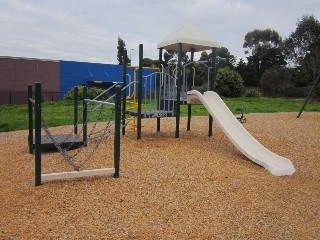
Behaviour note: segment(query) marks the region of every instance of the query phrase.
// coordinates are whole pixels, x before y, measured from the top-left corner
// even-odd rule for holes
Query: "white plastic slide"
[[[289,159],[285,158],[274,153],[267,149],[254,138],[242,125],[236,118],[216,92],[210,91],[205,92],[203,95],[199,92],[195,90],[187,92],[187,100],[188,104],[203,104],[210,114],[215,120],[223,131],[235,146],[248,158],[252,161],[264,167],[272,174],[276,176],[291,175],[295,172],[295,168]]]

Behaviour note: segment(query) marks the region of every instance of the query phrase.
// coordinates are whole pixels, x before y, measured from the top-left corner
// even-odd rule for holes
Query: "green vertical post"
[[[142,115],[141,117],[142,108],[141,103],[142,105],[142,84],[143,86],[142,79],[143,59],[143,44],[139,44],[139,67],[138,84],[138,109],[137,126],[137,139],[141,139],[141,131],[142,125],[141,121]]]
[[[35,186],[37,186],[41,185],[41,83],[36,81],[35,86]]]
[[[161,63],[162,65],[162,60],[163,48],[160,48],[159,51],[159,70],[160,68],[162,72],[164,70],[160,67],[162,67]],[[157,117],[157,132],[159,132],[161,127],[161,118],[159,117]],[[159,89],[161,85],[160,81],[161,83],[161,79],[159,79]],[[161,104],[159,101],[158,104]],[[160,101],[161,101],[160,97],[159,100]],[[162,76],[160,75],[159,75],[160,77]]]
[[[32,85],[28,85],[28,109],[29,116],[28,120],[29,132],[28,139],[29,149],[29,153],[32,154],[33,152],[33,104],[29,99],[32,98]]]
[[[188,111],[187,126],[187,130],[188,132],[191,128],[191,121],[192,109],[192,105],[190,104],[188,104]],[[191,52],[191,62],[195,61],[194,60],[194,49],[192,49]],[[191,85],[188,90],[187,91],[191,90]]]
[[[115,105],[115,124],[114,143],[114,167],[115,169],[114,178],[118,178],[119,177],[120,161],[120,142],[121,114],[121,86],[116,86]]]
[[[178,138],[179,138],[180,133],[179,135],[180,116],[180,101],[181,85],[182,77],[181,73],[182,67],[182,43],[179,43],[178,60],[177,78],[177,90],[176,107],[176,130],[175,137]]]
[[[78,87],[74,87],[74,134],[78,134]]]
[[[125,135],[125,122],[126,112],[125,114],[126,108],[126,91],[125,89],[122,93],[122,135]],[[124,50],[123,59],[123,86],[124,88],[127,84],[126,77],[127,79],[127,50]]]
[[[216,70],[216,53],[215,48],[212,48],[212,52],[211,69],[211,81],[209,83],[209,89],[210,91],[214,91],[215,90],[215,86]],[[213,118],[210,114],[209,117],[209,126],[208,135],[210,138],[213,134]]]
[[[85,101],[84,100],[85,99],[87,98],[87,87],[85,86],[84,85],[83,89],[83,138],[84,146],[87,146],[87,102]]]

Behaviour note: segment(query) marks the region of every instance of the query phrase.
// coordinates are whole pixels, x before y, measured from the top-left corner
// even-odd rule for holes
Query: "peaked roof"
[[[195,26],[190,23],[187,23],[175,31],[166,36],[157,46],[159,48],[163,48],[167,50],[173,50],[178,51],[179,43],[182,43],[182,50],[187,52],[192,50],[197,51],[201,51],[208,50],[212,48],[218,48],[219,44],[213,40],[211,36],[199,29]]]

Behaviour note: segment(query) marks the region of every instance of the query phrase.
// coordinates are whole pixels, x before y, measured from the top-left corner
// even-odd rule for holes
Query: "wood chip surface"
[[[181,119],[180,139],[175,138],[175,118],[161,119],[161,132],[156,133],[156,119],[143,119],[142,140],[136,140],[136,133],[128,130],[127,135],[121,138],[121,151],[120,178],[104,177],[93,177],[71,180],[47,182],[38,187],[34,187],[34,155],[28,153],[27,138],[28,131],[20,131],[0,133],[0,190],[0,239],[320,239],[320,113],[304,112],[298,120],[295,113],[247,114],[247,121],[244,125],[253,136],[270,150],[291,160],[297,171],[291,176],[278,177],[271,175],[268,171],[246,159],[232,144],[214,122],[213,137],[207,137],[208,125],[208,117],[192,117],[191,131],[186,131],[186,118]],[[100,146],[84,169],[113,167],[113,136]],[[43,173],[68,171],[72,170],[59,153],[43,153]],[[72,126],[52,128],[55,132],[70,133]]]

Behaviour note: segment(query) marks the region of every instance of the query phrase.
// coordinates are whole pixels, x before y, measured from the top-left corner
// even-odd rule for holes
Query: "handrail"
[[[84,99],[85,102],[92,103],[96,103],[100,105],[98,106],[104,105],[115,106],[115,103],[105,102],[107,101],[101,101],[88,99]],[[113,98],[115,95],[114,93]],[[93,111],[95,110],[90,110]]]
[[[184,68],[185,67],[191,64],[195,63],[199,63],[205,66],[210,67],[204,63],[208,63],[210,61],[194,61],[192,62],[191,62],[184,64]]]
[[[130,83],[123,88],[122,87],[122,91],[126,89],[131,85],[135,83],[140,83],[138,81],[134,81]]]
[[[123,83],[117,82],[115,83],[110,87],[101,93],[92,100],[96,100],[103,95],[109,91],[113,88],[118,85],[121,85]]]

